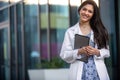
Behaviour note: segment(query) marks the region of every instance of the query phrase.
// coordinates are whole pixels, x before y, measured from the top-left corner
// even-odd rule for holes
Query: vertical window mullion
[[[39,0],[38,1],[38,5],[37,12],[38,10],[37,14],[38,12],[37,23],[37,27],[38,29],[37,28],[38,32],[39,39],[38,37],[39,41],[39,43],[40,45],[41,43],[40,35],[41,37],[40,29],[41,25],[40,27],[40,17],[41,19],[40,13],[40,9],[39,2],[40,4]],[[41,46],[39,45],[39,53],[40,57],[39,60],[41,64],[41,59],[40,61],[41,57]]]
[[[9,22],[8,33],[8,46],[9,58],[9,65],[10,69],[9,73],[10,75],[9,76],[9,80],[11,80],[11,72],[12,74],[11,69],[12,69],[11,66],[12,66],[11,61],[11,42],[10,44],[11,40],[10,37],[11,39],[10,26],[10,7],[8,7],[8,15],[9,19],[8,17]]]
[[[14,18],[14,25],[15,29],[14,27],[15,35],[15,62],[16,72],[15,70],[16,74],[16,80],[18,80],[18,52],[17,54],[18,50],[17,39],[17,25],[16,12],[16,5],[14,5],[14,15],[15,13]]]
[[[49,0],[48,1],[47,5],[48,17],[48,24],[47,33],[47,37],[48,47],[47,45],[48,53],[48,60],[49,62],[51,57],[50,56],[50,51],[51,53],[50,48],[50,9]]]
[[[22,16],[21,21],[21,28],[22,40],[22,74],[23,80],[25,80],[25,52],[24,39],[24,10],[23,12],[24,8],[24,3],[22,1],[21,6],[21,12]]]

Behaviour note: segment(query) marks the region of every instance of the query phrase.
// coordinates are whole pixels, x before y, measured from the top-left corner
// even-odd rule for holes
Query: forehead
[[[86,8],[93,11],[94,9],[93,5],[89,4],[84,5],[82,8]]]

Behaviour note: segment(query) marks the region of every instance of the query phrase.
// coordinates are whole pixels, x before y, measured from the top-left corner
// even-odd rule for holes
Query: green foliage
[[[56,57],[54,58],[53,58],[49,61],[44,59],[44,60],[41,61],[41,64],[38,64],[37,67],[40,68],[62,68],[66,67],[67,63],[64,63],[66,62],[57,57]]]

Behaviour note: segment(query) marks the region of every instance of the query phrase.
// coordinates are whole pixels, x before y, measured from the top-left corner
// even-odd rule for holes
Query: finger
[[[87,48],[84,47],[81,49],[85,50]]]
[[[87,51],[89,55],[93,55],[94,51],[91,49],[87,50]]]
[[[89,46],[85,48],[89,49],[93,49],[93,47],[91,46]]]

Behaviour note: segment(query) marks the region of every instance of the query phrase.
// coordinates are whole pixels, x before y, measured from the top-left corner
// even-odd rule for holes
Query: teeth
[[[87,16],[83,16],[83,18],[87,18]]]

